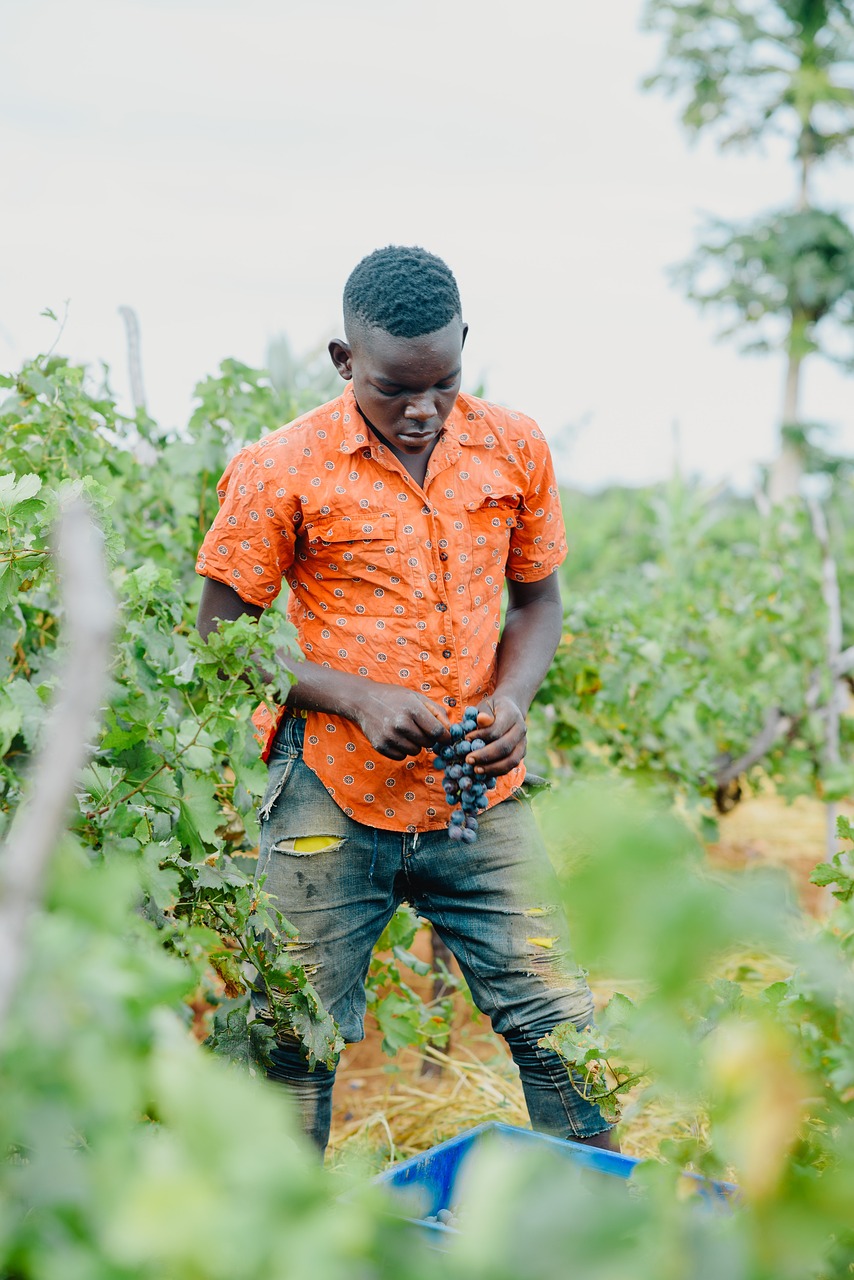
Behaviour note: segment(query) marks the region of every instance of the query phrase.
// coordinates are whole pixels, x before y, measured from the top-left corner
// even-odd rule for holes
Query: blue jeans
[[[598,1108],[579,1097],[560,1058],[536,1043],[558,1023],[569,1019],[580,1028],[593,1020],[593,1000],[584,975],[570,960],[569,941],[555,880],[529,801],[518,795],[482,814],[476,844],[449,841],[445,831],[409,834],[377,830],[352,820],[340,809],[302,758],[304,720],[285,718],[270,755],[268,788],[262,802],[258,873],[282,914],[299,930],[300,959],[308,966],[312,982],[348,1044],[363,1039],[366,1004],[364,985],[374,945],[397,907],[405,900],[434,927],[456,957],[476,1003],[507,1042],[519,1072],[533,1128],[566,1138],[588,1137],[609,1128]],[[296,1041],[281,1040],[273,1052],[269,1076],[289,1086],[298,1101],[305,1130],[323,1151],[328,1139],[334,1071],[319,1065],[311,1073]],[[305,837],[315,837],[308,852]]]

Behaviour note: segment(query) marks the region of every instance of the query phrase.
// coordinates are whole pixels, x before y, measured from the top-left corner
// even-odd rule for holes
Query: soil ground
[[[329,1159],[336,1165],[355,1160],[374,1168],[424,1150],[480,1122],[493,1119],[526,1126],[527,1117],[516,1071],[502,1041],[492,1033],[488,1021],[475,1011],[463,994],[455,995],[451,1042],[443,1054],[406,1050],[391,1059],[383,1052],[377,1026],[368,1020],[365,1041],[346,1049],[337,1076]],[[825,858],[826,809],[818,802],[802,798],[789,805],[769,791],[748,797],[720,820],[720,839],[707,848],[711,865],[734,869],[763,864],[782,866],[790,873],[794,891],[807,911],[822,915],[831,905],[826,891],[808,884],[812,868]],[[693,1117],[677,1117],[646,1111],[642,1118],[620,1125],[621,1148],[629,1155],[654,1156],[662,1137],[693,1130],[699,1122]],[[622,987],[618,979],[590,978],[598,1004]],[[418,935],[414,950],[424,958],[430,959],[430,931],[425,927]],[[427,979],[421,993],[430,993]]]

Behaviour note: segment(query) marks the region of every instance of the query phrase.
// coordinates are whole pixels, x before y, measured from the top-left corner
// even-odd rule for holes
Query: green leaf
[[[412,952],[401,946],[395,946],[393,949],[393,956],[409,968],[415,973],[420,976],[429,976],[433,971],[431,965],[427,962],[418,958]]]
[[[836,823],[836,833],[841,838],[854,842],[854,826],[848,818],[843,815],[838,815]]]
[[[214,845],[217,841],[217,829],[225,820],[215,794],[216,783],[203,775],[195,775],[184,773],[181,794],[179,801],[179,818],[176,829],[177,836],[191,849],[194,859],[207,856],[205,845]]]
[[[308,1054],[310,1063],[320,1062],[332,1067],[344,1045],[335,1023],[331,1016],[320,1006],[315,997],[314,1001],[306,1003],[301,1000],[288,1001],[288,1017],[294,1032],[298,1035]]]
[[[826,771],[822,780],[824,798],[829,802],[844,800],[854,795],[854,767],[840,765]]]
[[[150,843],[143,848],[140,880],[143,888],[161,912],[171,911],[177,903],[180,891],[181,879],[180,872],[173,866],[161,865],[167,851],[162,844]]]
[[[205,1043],[207,1047],[237,1066],[246,1069],[257,1067],[265,1068],[272,1065],[270,1054],[275,1044],[275,1033],[267,1024],[257,1019],[250,1022],[247,1017],[248,1000],[244,997],[234,1002],[228,1002],[215,1010],[212,1021],[212,1031]]]
[[[835,883],[840,887],[833,891],[833,896],[844,902],[849,901],[854,893],[854,877],[848,860],[850,855],[836,853],[830,863],[819,864],[813,871],[810,877],[810,881],[817,885],[825,887]]]
[[[149,724],[140,722],[136,723],[126,723],[114,712],[108,712],[106,720],[111,726],[102,739],[100,744],[103,751],[124,750],[145,741],[150,737],[151,729]]]
[[[50,691],[47,686],[38,686],[22,678],[12,680],[5,688],[5,692],[9,699],[17,709],[20,715],[20,732],[27,747],[32,750],[36,744],[38,733],[44,722],[47,709],[39,691],[43,690],[46,697]]]
[[[34,498],[39,492],[42,486],[41,477],[34,473],[28,473],[18,477],[12,473],[0,474],[0,513],[9,517],[18,505],[28,499]]]
[[[825,887],[836,882],[839,875],[839,868],[831,863],[821,863],[814,868],[810,875],[810,882],[818,886]]]
[[[396,991],[392,991],[377,1000],[373,1007],[373,1011],[383,1038],[383,1051],[391,1056],[403,1048],[423,1042],[425,1037],[422,1028],[422,1021],[418,1004],[410,998]]]
[[[5,689],[0,688],[0,756],[4,756],[8,751],[15,737],[21,729],[23,719],[21,711],[15,704]]]
[[[403,904],[397,909],[387,925],[376,946],[377,951],[392,950],[397,947],[410,948],[420,926],[418,918],[413,909],[407,904]]]

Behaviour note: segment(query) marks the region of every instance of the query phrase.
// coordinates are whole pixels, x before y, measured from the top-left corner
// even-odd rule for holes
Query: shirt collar
[[[369,430],[358,408],[353,390],[352,383],[348,382],[338,399],[330,404],[330,418],[338,426],[340,433],[339,451],[345,454],[352,454],[372,446],[372,438]]]

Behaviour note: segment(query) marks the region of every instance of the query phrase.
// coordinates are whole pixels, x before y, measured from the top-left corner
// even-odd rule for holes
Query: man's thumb
[[[478,710],[477,717],[478,724],[484,726],[491,725],[495,720],[495,716],[494,707],[491,701],[485,701]]]

